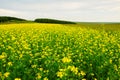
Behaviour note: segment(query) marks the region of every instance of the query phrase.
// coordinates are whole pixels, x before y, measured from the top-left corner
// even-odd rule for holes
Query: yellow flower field
[[[73,25],[51,24],[23,23],[25,24],[4,24],[0,25],[0,80],[119,80],[120,76],[120,31],[116,29],[117,30],[106,30],[104,25],[101,30],[88,27],[80,26]]]

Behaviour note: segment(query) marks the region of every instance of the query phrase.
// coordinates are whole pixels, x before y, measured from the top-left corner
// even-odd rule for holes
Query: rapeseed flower
[[[112,64],[112,59],[109,60],[110,64]]]
[[[23,56],[22,52],[19,56],[19,58],[22,58]]]
[[[64,57],[62,60],[63,63],[68,63],[72,61],[70,58]]]
[[[3,74],[5,75],[3,76],[8,77],[10,74],[10,72],[7,72]]]
[[[95,77],[94,80],[97,80]]]
[[[58,77],[62,78],[64,73],[62,72],[57,72],[57,77]]]
[[[7,57],[3,55],[0,55],[0,59],[3,59]]]
[[[36,79],[41,79],[42,78],[40,73],[37,73],[37,75]]]
[[[11,39],[11,40],[15,40],[16,39],[13,35]]]
[[[80,72],[82,76],[85,76],[87,74],[83,71]]]
[[[8,62],[8,65],[11,66],[13,65],[12,62]]]
[[[48,80],[48,78],[46,77],[42,80]]]
[[[21,78],[16,78],[13,80],[21,80]]]
[[[2,74],[0,71],[0,76],[1,78]]]
[[[43,68],[38,68],[38,70],[43,71]]]
[[[91,73],[91,76],[94,76],[94,73]]]
[[[78,68],[74,66],[68,66],[68,70],[69,69],[76,74],[78,73]]]
[[[37,67],[37,65],[33,65],[30,67],[35,68]]]

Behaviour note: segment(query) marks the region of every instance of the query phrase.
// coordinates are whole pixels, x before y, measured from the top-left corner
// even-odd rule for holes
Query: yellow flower
[[[36,53],[35,55],[36,57],[41,55],[39,54],[41,53]]]
[[[12,49],[12,47],[10,46],[8,46],[8,49]]]
[[[117,65],[114,65],[114,68],[117,72],[118,70],[118,69]]]
[[[43,71],[43,68],[38,68],[38,70]]]
[[[112,59],[109,60],[110,64],[112,64]]]
[[[5,75],[3,76],[7,77],[11,74],[8,72],[7,72],[3,74]]]
[[[82,76],[86,75],[86,73],[82,71],[81,70],[81,74]]]
[[[95,77],[94,80],[97,80]]]
[[[1,78],[2,74],[0,71],[0,76]]]
[[[26,43],[25,42],[23,46],[25,49],[29,49],[29,45]]]
[[[13,65],[12,62],[8,62],[8,65],[11,66]]]
[[[34,55],[30,53],[29,55],[32,57]]]
[[[78,76],[81,76],[80,72],[79,74],[78,72]]]
[[[6,40],[3,40],[3,42],[6,42]]]
[[[3,55],[0,55],[0,59],[3,59],[7,57]]]
[[[63,72],[57,72],[57,77],[58,77],[62,78],[63,76]]]
[[[16,78],[13,80],[21,80],[21,78]]]
[[[106,80],[110,80],[108,76]]]
[[[62,60],[63,63],[69,62],[68,63],[72,61],[70,58],[64,57]]]
[[[41,79],[41,74],[39,73],[37,73],[37,75],[36,79]]]
[[[23,54],[18,55],[20,56],[21,59],[23,56]]]
[[[48,78],[46,77],[42,80],[48,80]]]
[[[35,68],[37,67],[37,65],[33,65],[30,67]]]
[[[78,68],[74,66],[68,66],[68,70],[69,69],[76,74],[78,73]]]
[[[15,40],[16,39],[13,35],[12,38],[12,40]]]
[[[92,64],[89,65],[92,66]]]
[[[91,73],[91,76],[94,76],[94,73]]]
[[[85,78],[81,80],[87,80]]]
[[[66,71],[66,69],[59,69],[59,71],[64,72],[62,71]]]
[[[32,60],[29,60],[29,63],[32,63]]]

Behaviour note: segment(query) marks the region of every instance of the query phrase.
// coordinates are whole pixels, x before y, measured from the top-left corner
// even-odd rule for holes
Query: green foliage
[[[77,24],[75,22],[65,21],[52,19],[48,19],[44,18],[45,19],[35,19],[35,22],[42,23],[50,23],[63,24]]]

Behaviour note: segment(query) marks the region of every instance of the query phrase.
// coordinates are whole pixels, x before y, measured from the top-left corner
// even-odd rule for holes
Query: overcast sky
[[[50,18],[66,20],[75,21],[80,21],[85,22],[83,21],[92,22],[120,22],[120,0],[0,0],[0,16],[13,16],[28,19],[32,20],[36,18]]]

